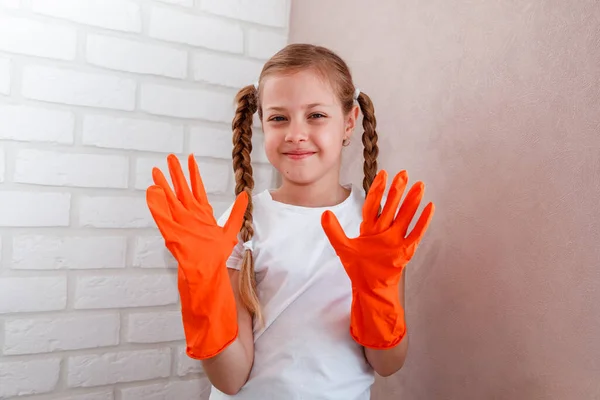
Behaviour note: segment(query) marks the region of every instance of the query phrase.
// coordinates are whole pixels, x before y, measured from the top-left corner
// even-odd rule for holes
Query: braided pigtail
[[[232,154],[235,179],[235,196],[239,195],[243,191],[247,191],[249,200],[240,234],[244,243],[251,240],[254,234],[252,213],[253,209],[252,196],[252,191],[254,187],[253,169],[251,163],[253,114],[257,111],[258,96],[255,86],[250,85],[241,89],[236,96],[236,112],[232,122],[233,138],[233,149]],[[262,315],[260,309],[260,304],[256,292],[256,283],[252,250],[245,249],[242,262],[239,285],[241,301],[252,316],[262,322]]]
[[[364,172],[363,187],[365,191],[365,194],[367,194],[377,173],[378,168],[377,159],[379,153],[378,144],[377,146],[378,136],[376,130],[376,121],[373,103],[367,94],[360,92],[357,99],[359,105],[363,116],[363,124],[364,132],[362,136],[362,140],[364,147],[363,156],[364,154]]]

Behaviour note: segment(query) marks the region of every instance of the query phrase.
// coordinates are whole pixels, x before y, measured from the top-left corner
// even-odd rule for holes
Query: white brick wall
[[[49,109],[37,106],[6,104],[0,103],[0,139],[6,139],[18,141],[33,142],[48,142],[60,144],[69,144],[73,142],[74,116],[71,111]]]
[[[209,391],[202,380],[194,379],[196,380],[174,381],[167,384],[156,384],[120,389],[121,400],[157,400],[180,399],[208,400]]]
[[[8,95],[10,93],[11,77],[11,62],[10,58],[4,57],[0,57],[0,94]]]
[[[66,60],[73,60],[76,54],[77,32],[75,28],[35,21],[25,18],[0,15],[0,50],[5,51],[22,54]]]
[[[30,99],[74,105],[117,109],[131,111],[135,106],[135,99],[136,85],[134,79],[111,76],[105,73],[95,73],[81,72],[71,69],[33,65],[25,66],[23,71],[22,92],[23,96]]]
[[[181,323],[181,313],[178,311],[171,311],[167,312],[161,312],[137,313],[129,315],[127,341],[131,343],[151,343],[175,341],[184,339],[184,334],[183,327]]]
[[[120,0],[31,0],[33,12],[64,19],[88,25],[129,32],[141,32],[141,10],[139,5],[132,1]]]
[[[56,193],[12,190],[4,189],[0,194],[0,226],[7,227],[53,227],[68,226],[70,221],[69,214],[70,208],[71,194],[67,193]]]
[[[67,298],[67,281],[65,277],[57,276],[52,277],[6,277],[0,278],[0,314],[15,312],[49,311],[65,309]]]
[[[113,346],[119,344],[119,317],[117,313],[101,315],[80,315],[67,317],[6,320],[5,325],[5,334],[3,354],[27,354],[49,352],[60,350],[66,350],[92,348],[106,346]]]
[[[2,385],[0,385],[0,398],[4,399],[24,395],[44,393],[50,392],[56,388],[59,379],[61,358],[52,358],[50,359],[29,360],[0,362],[0,377],[2,377]]]
[[[289,0],[200,0],[0,0],[0,253],[0,400],[17,398],[74,400],[207,399],[210,389],[200,363],[185,356],[184,336],[178,302],[176,263],[164,245],[147,208],[144,191],[151,182],[151,167],[166,168],[166,154],[176,153],[185,167],[188,153],[195,153],[216,215],[222,213],[233,201],[231,122],[234,96],[239,87],[255,82],[264,61],[287,43]],[[272,170],[264,153],[260,129],[253,136],[257,189],[274,184]]]
[[[126,40],[108,36],[96,35],[90,35],[87,40],[86,53],[88,62],[92,64],[118,70],[146,74],[153,74],[176,78],[185,78],[187,73],[187,51],[174,49],[164,45],[147,44],[141,41]]]
[[[120,236],[97,236],[81,237],[61,235],[38,235],[23,234],[12,236],[12,259],[10,263],[10,268],[23,270],[30,269],[48,270],[63,269],[89,269],[124,268],[126,264],[126,237]]]
[[[68,378],[68,387],[88,387],[125,382],[140,381],[168,377],[171,369],[171,350],[167,348],[157,349],[115,352],[100,354],[77,356],[69,357]]]

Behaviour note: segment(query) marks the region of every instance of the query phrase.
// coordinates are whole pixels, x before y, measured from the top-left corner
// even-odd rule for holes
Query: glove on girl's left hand
[[[393,347],[401,341],[406,332],[404,313],[399,297],[399,283],[404,268],[411,259],[431,220],[435,207],[431,202],[426,206],[414,228],[407,237],[408,228],[416,213],[424,193],[424,185],[421,181],[412,186],[396,216],[396,212],[409,178],[405,170],[395,176],[384,208],[380,216],[379,211],[387,180],[387,173],[382,170],[377,175],[369,191],[363,207],[363,221],[360,227],[360,235],[356,238],[348,238],[334,214],[330,210],[322,214],[322,226],[351,280],[353,297],[351,312],[350,332],[356,342],[366,347],[377,349],[384,349]]]

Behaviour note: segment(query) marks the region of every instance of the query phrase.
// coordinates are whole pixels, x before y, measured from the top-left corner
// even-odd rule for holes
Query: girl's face
[[[329,83],[312,70],[302,70],[293,74],[271,75],[262,81],[261,96],[263,114],[262,122],[265,139],[265,152],[270,162],[281,174],[284,182],[300,185],[308,185],[326,178],[338,182],[342,148],[344,139],[349,139],[355,125],[358,114],[358,106],[354,106],[351,112],[345,115],[338,99]]]

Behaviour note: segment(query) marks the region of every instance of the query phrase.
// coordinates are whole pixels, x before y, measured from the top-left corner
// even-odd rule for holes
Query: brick
[[[69,269],[89,269],[124,268],[126,261],[126,236],[108,236],[104,237],[96,236],[87,237],[61,236],[27,235],[26,234],[13,236],[13,244],[12,259],[10,264],[12,269],[46,270]]]
[[[196,380],[175,381],[119,389],[121,396],[121,400],[166,400],[170,399],[187,400],[208,400],[208,392],[211,386],[208,379],[194,379]]]
[[[190,131],[190,151],[199,156],[218,158],[222,158],[232,160],[233,140],[233,134],[231,131],[200,127],[192,127]],[[269,162],[264,149],[264,135],[257,129],[253,129],[252,140],[253,145],[251,155],[251,161],[254,163],[267,163]],[[227,135],[227,139],[222,136]]]
[[[65,226],[69,225],[70,194],[66,193],[44,193],[11,191],[0,191],[0,221],[0,226],[7,227],[38,227]]]
[[[32,99],[72,105],[77,105],[104,108],[125,110],[132,111],[135,106],[136,83],[132,80],[108,75],[80,72],[68,69],[39,66],[26,66],[23,71],[22,93],[24,97]]]
[[[106,390],[90,392],[82,394],[67,396],[63,396],[52,399],[54,400],[114,400],[113,391],[112,389],[106,389]]]
[[[57,385],[60,373],[60,358],[51,358],[53,359],[29,360],[6,362],[0,362],[0,398],[4,399],[19,396],[46,393],[55,389]]]
[[[201,3],[201,9],[214,14],[270,26],[279,27],[285,27],[288,25],[289,13],[288,1],[282,0],[203,0]]]
[[[174,304],[178,301],[177,279],[172,273],[167,274],[133,275],[95,276],[79,277],[76,282],[75,303],[75,309],[90,309],[136,307],[154,306]]]
[[[5,164],[6,163],[5,158],[5,151],[3,147],[0,147],[0,183],[5,181]]]
[[[83,24],[115,30],[131,32],[141,32],[141,15],[140,6],[132,1],[120,0],[31,0],[31,7],[34,12],[68,20]]]
[[[234,111],[233,102],[233,97],[225,93],[205,90],[197,90],[158,84],[147,83],[141,85],[141,102],[140,106],[141,110],[153,114],[170,116],[182,118],[192,118],[203,119],[211,121],[231,123]]]
[[[152,7],[150,14],[149,37],[175,42],[182,43],[214,50],[219,50],[234,53],[242,53],[244,41],[242,28],[236,24],[231,22],[203,16],[193,15],[183,12],[167,9],[163,7]]]
[[[106,148],[172,153],[181,153],[183,149],[184,132],[183,125],[179,124],[133,118],[96,115],[85,115],[83,123],[82,141],[84,145]]]
[[[61,144],[69,144],[73,142],[74,121],[74,117],[71,112],[19,105],[0,104],[0,139],[41,142],[49,142]]]
[[[177,5],[189,7],[193,7],[194,3],[194,0],[157,0],[165,3]]]
[[[247,53],[249,56],[261,59],[269,59],[277,52],[286,46],[288,41],[287,36],[279,33],[258,29],[251,28],[247,30]]]
[[[73,28],[39,22],[24,18],[0,15],[0,50],[21,54],[64,60],[72,60],[76,57],[77,31]]]
[[[233,191],[232,190],[232,195],[230,200],[212,199],[210,195],[209,197],[209,201],[213,209],[213,213],[216,219],[218,220],[220,216],[224,214],[232,205],[235,199],[233,195]]]
[[[187,356],[186,351],[186,346],[182,345],[177,347],[177,367],[177,375],[184,376],[190,374],[197,374],[199,373],[204,374],[204,372],[201,361],[193,359]]]
[[[54,151],[46,151],[30,149],[17,151],[15,164],[14,181],[20,183],[59,186],[89,187],[106,188],[127,188],[129,161],[127,156],[69,153]]]
[[[133,267],[152,268],[177,268],[177,262],[165,246],[165,239],[161,236],[140,236],[135,238],[133,253]]]
[[[194,53],[192,59],[192,66],[194,80],[210,83],[228,86],[238,88],[251,84],[257,81],[264,63],[257,61],[234,56],[203,53]]]
[[[45,311],[62,310],[66,307],[67,289],[67,284],[66,277],[5,277],[0,279],[0,313]]]
[[[232,174],[232,168],[230,163],[208,160],[201,160],[197,158],[198,167],[207,193],[223,193],[227,192]],[[168,171],[167,163],[166,159],[148,158],[138,158],[136,168],[136,182],[135,187],[138,189],[144,189],[153,184],[151,173],[153,167],[158,167],[163,173],[171,185],[172,185]],[[185,159],[180,157],[180,161],[185,174],[186,179],[189,185],[189,175],[187,165],[187,156]]]
[[[16,9],[20,7],[20,0],[0,0],[0,7]]]
[[[183,329],[181,311],[169,311],[167,312],[151,312],[130,314],[128,320],[128,326],[127,341],[131,343],[153,343],[174,341],[181,340],[185,338]]]
[[[253,144],[253,148],[251,156],[252,163],[258,162],[259,163],[269,163],[269,161],[265,151],[264,140],[264,135],[259,132],[254,132],[252,139]]]
[[[232,130],[210,127],[195,126],[190,128],[190,152],[198,157],[210,157],[219,158],[231,161],[232,157],[232,151],[233,147],[232,140]]]
[[[254,194],[262,191],[273,187],[274,175],[274,169],[269,165],[254,165],[253,170],[255,182]]]
[[[171,360],[170,349],[145,350],[116,352],[97,355],[90,355],[74,356],[69,358],[68,381],[68,387],[89,387],[127,382],[140,381],[166,377],[170,376]]]
[[[107,228],[143,228],[155,226],[144,197],[100,196],[85,196],[80,199],[79,216],[79,225],[84,227]]]
[[[11,59],[4,57],[0,57],[0,94],[6,94],[6,95],[10,94],[11,78]]]
[[[7,320],[5,324],[3,354],[10,355],[42,353],[64,350],[86,349],[107,346],[117,345],[119,341],[119,314],[109,314],[105,315],[78,316],[68,317]]]
[[[165,46],[143,43],[139,41],[127,40],[113,37],[97,35],[89,35],[87,41],[86,54],[89,63],[107,68],[135,73],[159,75],[176,78],[185,78],[187,71],[187,52],[182,50],[170,48]]]

